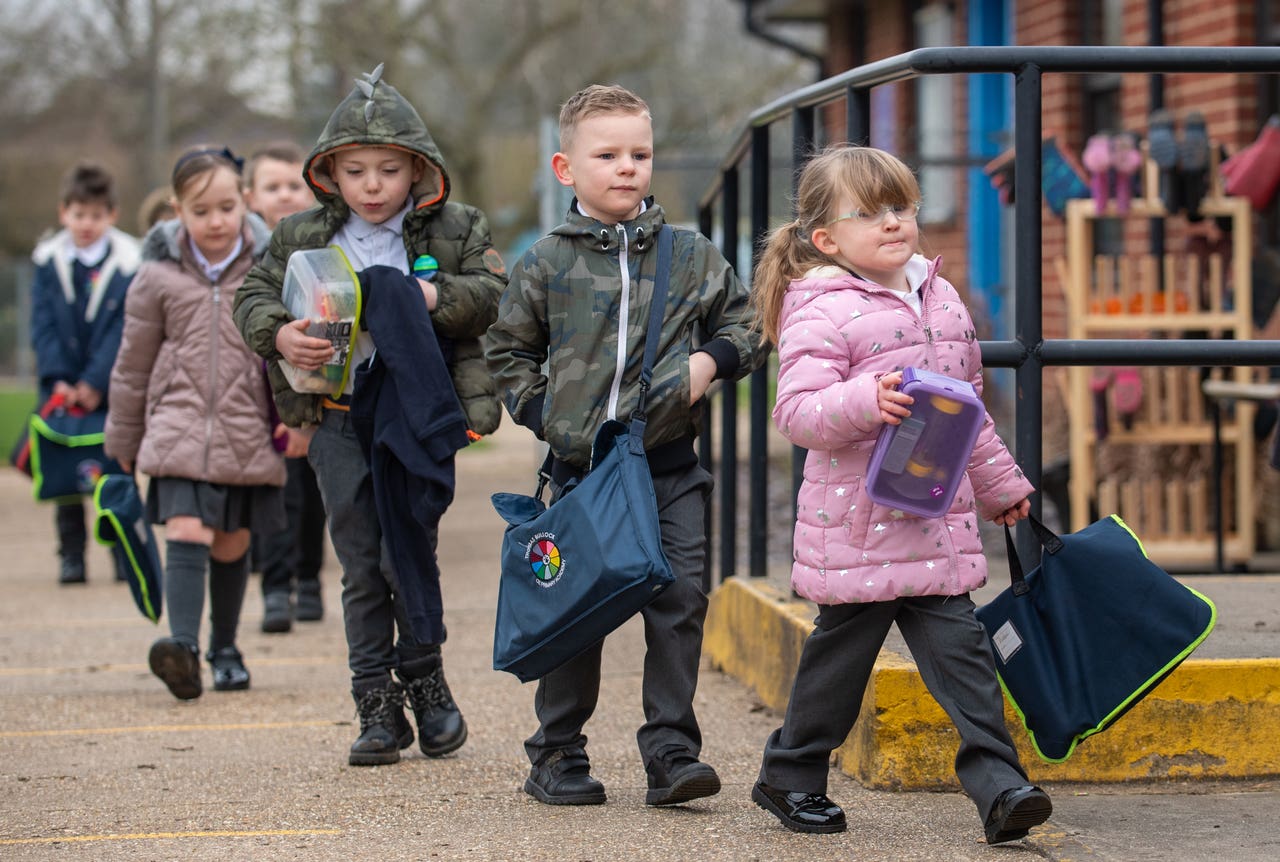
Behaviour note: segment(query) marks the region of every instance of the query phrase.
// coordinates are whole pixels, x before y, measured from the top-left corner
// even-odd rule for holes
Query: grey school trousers
[[[759,779],[775,789],[826,794],[830,753],[844,742],[855,722],[877,656],[892,623],[896,621],[928,689],[956,726],[961,741],[956,758],[956,775],[985,821],[997,796],[1005,790],[1028,783],[1004,721],[1003,700],[987,636],[967,595],[949,597],[925,596],[871,603],[820,606],[815,628],[804,645],[783,725],[768,737]]]
[[[711,475],[698,466],[654,477],[663,548],[677,579],[642,610],[646,644],[642,683],[642,704],[646,720],[636,733],[642,760],[647,764],[668,749],[685,748],[696,757],[700,753],[701,735],[692,704],[698,676],[707,599],[702,587],[705,542],[704,513],[713,483]],[[540,727],[525,743],[526,752],[533,765],[558,750],[585,750],[587,739],[582,730],[598,703],[603,640],[538,681],[534,704]]]
[[[342,567],[342,603],[349,662],[354,689],[380,688],[391,682],[391,670],[421,654],[426,645],[414,644],[393,568],[383,540],[373,493],[371,473],[347,412],[327,409],[311,441],[308,454],[324,504],[334,551]],[[438,535],[433,531],[430,542],[434,550]]]

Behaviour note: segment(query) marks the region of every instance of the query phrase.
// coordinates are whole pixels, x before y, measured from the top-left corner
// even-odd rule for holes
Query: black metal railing
[[[710,237],[718,223],[722,253],[739,272],[745,271],[739,252],[741,173],[748,168],[748,221],[753,250],[769,228],[771,172],[770,129],[789,120],[792,134],[790,170],[793,178],[814,148],[817,110],[843,101],[845,109],[845,140],[860,142],[871,138],[870,93],[876,86],[933,75],[990,73],[1013,75],[1015,168],[1014,337],[1010,340],[980,342],[985,366],[1015,369],[1013,450],[1027,478],[1039,489],[1042,476],[1043,371],[1046,366],[1090,366],[1116,364],[1143,366],[1280,366],[1280,342],[1201,339],[1124,340],[1120,339],[1044,339],[1042,330],[1041,147],[1042,78],[1044,74],[1133,73],[1280,74],[1280,47],[927,47],[865,65],[795,91],[755,111],[721,163],[716,178],[698,205],[700,229]],[[719,419],[716,512],[708,514],[708,527],[715,523],[720,538],[715,549],[708,545],[707,587],[717,569],[721,579],[738,574],[739,507],[738,398],[735,387],[724,387],[718,397]],[[756,370],[750,377],[747,513],[747,573],[758,578],[767,575],[768,530],[768,368]],[[1023,559],[1038,559],[1038,546],[1028,530],[1019,530],[1018,550]],[[708,470],[714,465],[711,421],[706,421],[700,453]],[[794,449],[791,461],[791,499],[795,498],[804,451]],[[1038,495],[1032,501],[1039,515]]]

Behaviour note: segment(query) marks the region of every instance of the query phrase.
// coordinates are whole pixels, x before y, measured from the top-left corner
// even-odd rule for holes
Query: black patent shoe
[[[74,584],[86,584],[86,566],[83,556],[67,555],[61,558],[59,577],[59,583],[63,585]]]
[[[1031,828],[1045,822],[1052,813],[1052,804],[1047,794],[1037,787],[1027,785],[1006,790],[998,796],[984,825],[987,843],[991,845],[1020,839],[1027,836]]]
[[[752,789],[752,798],[758,806],[775,815],[786,828],[799,832],[812,833],[832,833],[846,831],[847,823],[843,810],[825,795],[777,789],[758,781]]]
[[[538,764],[533,766],[523,788],[525,792],[541,802],[552,805],[594,805],[606,803],[606,795],[604,785],[589,774],[589,760],[583,750],[557,750]]]
[[[393,764],[399,761],[401,750],[410,746],[414,740],[413,730],[404,714],[404,690],[397,684],[389,680],[385,687],[353,692],[361,727],[360,735],[350,748],[348,763],[355,766],[368,766]]]
[[[251,676],[244,665],[241,653],[232,645],[207,652],[206,658],[212,666],[213,687],[215,691],[231,691],[249,689]]]
[[[712,766],[701,762],[687,749],[676,749],[649,763],[646,769],[648,776],[648,789],[645,800],[647,805],[656,806],[675,805],[714,795],[721,790],[721,781]]]
[[[163,681],[175,697],[185,700],[197,699],[202,693],[202,683],[200,671],[199,654],[197,649],[171,637],[163,637],[154,642],[150,649],[148,659],[150,668],[155,675]]]

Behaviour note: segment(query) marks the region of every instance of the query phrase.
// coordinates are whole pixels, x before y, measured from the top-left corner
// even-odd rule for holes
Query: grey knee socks
[[[200,624],[204,601],[206,572],[209,561],[209,547],[202,544],[168,539],[166,543],[164,592],[171,634],[177,640],[187,645],[198,649]]]
[[[221,648],[235,645],[237,629],[249,575],[248,553],[231,562],[211,561],[210,574],[211,637],[210,649],[215,651]]]

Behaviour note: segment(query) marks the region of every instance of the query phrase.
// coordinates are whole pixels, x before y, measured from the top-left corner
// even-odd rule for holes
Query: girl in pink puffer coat
[[[811,159],[800,176],[796,219],[773,232],[753,278],[753,296],[764,333],[779,349],[779,374],[774,421],[790,442],[807,449],[794,536],[793,588],[820,607],[815,627],[802,653],[784,724],[769,737],[753,799],[796,832],[837,832],[846,829],[845,813],[825,795],[829,754],[849,736],[871,672],[890,625],[897,622],[926,685],[956,725],[961,738],[956,774],[980,812],[989,844],[1022,838],[1052,812],[1048,795],[1029,784],[1003,721],[1003,701],[988,642],[968,594],[986,580],[978,517],[1011,526],[1030,512],[1030,486],[986,416],[969,465],[948,513],[930,520],[874,503],[865,491],[868,464],[879,432],[910,415],[911,398],[897,390],[904,368],[912,366],[966,380],[982,391],[981,355],[973,322],[957,291],[938,274],[939,260],[929,261],[917,254],[919,187],[909,168],[882,150],[844,145],[828,149]]]

